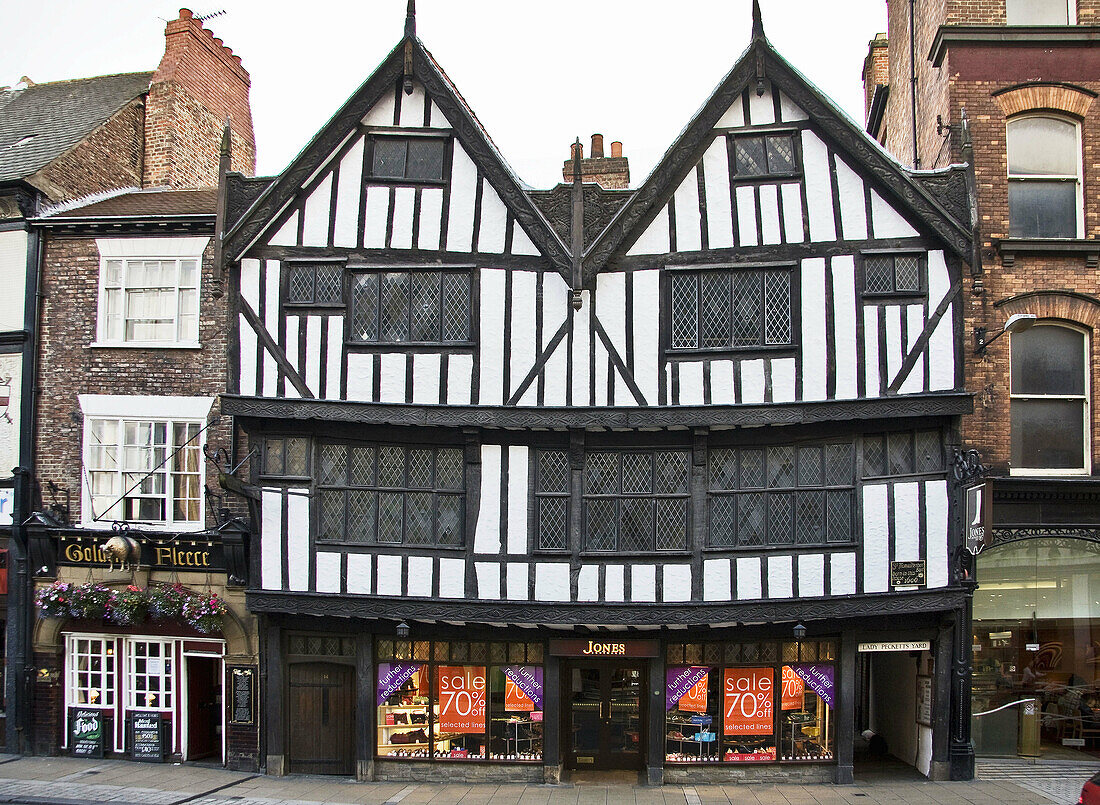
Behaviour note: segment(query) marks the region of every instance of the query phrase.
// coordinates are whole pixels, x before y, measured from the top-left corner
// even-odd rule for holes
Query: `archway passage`
[[[289,769],[290,773],[349,775],[354,774],[355,740],[355,701],[354,670],[348,666],[326,663],[304,663],[289,665],[289,696],[288,700],[289,734]]]
[[[1044,758],[1080,758],[1081,751],[1100,757],[1100,543],[1069,537],[1033,537],[1005,543],[983,551],[978,558],[979,587],[974,596],[973,638],[973,737],[978,755],[1015,755],[1021,705],[997,709],[1016,700],[1034,699],[1041,712],[1041,751]]]

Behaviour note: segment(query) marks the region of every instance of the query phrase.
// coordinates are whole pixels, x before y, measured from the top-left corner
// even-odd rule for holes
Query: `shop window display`
[[[379,757],[444,761],[539,762],[542,758],[543,657],[542,644],[388,640],[377,641],[378,667],[377,687],[378,723],[377,752]]]
[[[693,644],[671,644],[667,647],[666,724],[666,761],[673,763],[747,763],[833,760],[835,751],[832,724],[835,670],[833,665],[835,644],[827,639],[785,643],[763,642]]]

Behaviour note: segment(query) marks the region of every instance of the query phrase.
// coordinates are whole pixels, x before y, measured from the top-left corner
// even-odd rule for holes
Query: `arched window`
[[[1088,351],[1085,332],[1065,326],[1042,324],[1011,336],[1011,460],[1013,472],[1045,474],[1077,474],[1090,472]]]
[[[1075,20],[1074,0],[1006,0],[1006,20],[1008,25],[1064,25],[1073,24]]]
[[[1076,238],[1082,235],[1079,129],[1076,124],[1066,119],[1041,116],[1028,116],[1009,120],[1007,126],[1007,143],[1010,221],[1010,238]]]

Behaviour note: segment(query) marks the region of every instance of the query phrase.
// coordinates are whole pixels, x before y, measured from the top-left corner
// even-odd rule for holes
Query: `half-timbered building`
[[[963,171],[911,174],[898,165],[771,47],[756,15],[751,44],[640,188],[611,192],[578,182],[547,192],[525,190],[408,21],[405,38],[285,171],[267,182],[230,180],[225,255],[234,309],[229,386],[221,407],[247,431],[251,478],[262,500],[247,603],[263,617],[267,772],[354,772],[366,779],[560,779],[566,771],[622,767],[644,770],[648,780],[806,778],[851,781],[857,711],[871,708],[915,742],[908,756],[925,775],[947,776],[954,702],[950,675],[967,594],[953,572],[954,506],[945,457],[970,398],[962,392],[958,346],[960,268],[971,247]]]

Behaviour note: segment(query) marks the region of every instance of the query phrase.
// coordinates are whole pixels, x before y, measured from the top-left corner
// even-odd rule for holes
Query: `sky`
[[[607,144],[619,139],[630,162],[631,186],[637,187],[742,53],[751,38],[751,0],[588,0],[566,3],[545,0],[417,0],[417,33],[464,96],[514,171],[532,187],[548,188],[560,181],[569,146],[578,136],[588,149],[591,133],[601,132]],[[371,73],[403,36],[406,0],[313,0],[295,3],[268,0],[197,0],[190,7],[197,16],[224,10],[205,25],[241,58],[251,77],[251,102],[257,142],[258,175],[278,174]],[[106,74],[155,70],[163,53],[165,21],[178,17],[179,0],[41,0],[8,3],[0,15],[0,86],[13,85],[25,75],[38,83]],[[858,122],[864,119],[861,72],[869,41],[886,27],[886,0],[760,0],[765,33],[778,51]]]

